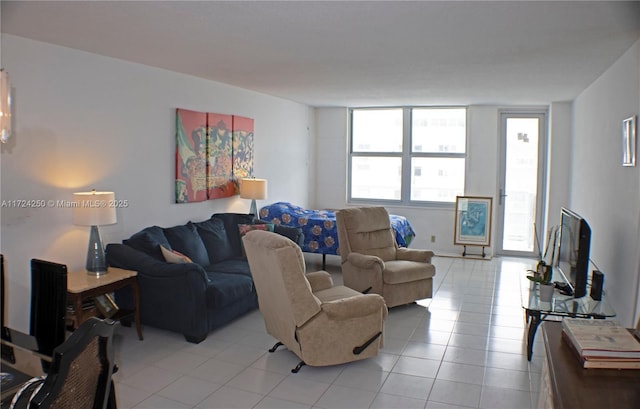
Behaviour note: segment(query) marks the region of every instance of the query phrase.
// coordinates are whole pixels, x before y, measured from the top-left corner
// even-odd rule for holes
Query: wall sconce
[[[249,213],[254,215],[254,219],[258,219],[259,217],[257,209],[256,200],[262,200],[266,199],[267,193],[267,180],[263,179],[247,178],[242,178],[240,186],[240,197],[246,199],[250,199],[252,200]]]
[[[105,253],[103,244],[99,233],[98,226],[103,225],[115,224],[117,222],[116,209],[113,205],[115,196],[113,192],[97,192],[94,190],[90,192],[84,192],[74,193],[73,223],[76,225],[91,226],[86,263],[86,270],[89,275],[101,276],[107,273],[107,266]]]
[[[12,106],[10,85],[8,77],[8,73],[4,69],[0,69],[0,141],[5,144],[11,136],[11,106]]]

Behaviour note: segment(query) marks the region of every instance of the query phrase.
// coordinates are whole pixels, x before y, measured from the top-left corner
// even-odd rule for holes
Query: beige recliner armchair
[[[376,293],[383,296],[388,307],[406,304],[422,299],[432,297],[432,278],[435,274],[435,268],[431,263],[433,251],[403,248],[397,246],[386,209],[382,207],[345,208],[336,212],[336,221],[344,285],[359,291]]]
[[[279,345],[284,345],[302,360],[292,371],[296,373],[303,365],[324,366],[359,360],[377,355],[382,344],[383,322],[387,315],[387,308],[382,297],[375,294],[366,295],[344,286],[335,286],[329,273],[322,271],[306,274],[305,262],[300,247],[286,237],[266,231],[252,231],[243,236],[243,243],[258,295],[259,308],[264,318],[267,332],[279,341],[269,352],[274,352]]]

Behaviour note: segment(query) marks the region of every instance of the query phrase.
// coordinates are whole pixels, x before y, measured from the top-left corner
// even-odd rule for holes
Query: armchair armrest
[[[333,281],[331,276],[328,272],[324,271],[315,271],[317,272],[312,272],[305,275],[310,285],[313,292],[315,292],[330,288],[333,286]]]
[[[321,304],[321,309],[326,313],[328,317],[334,320],[342,320],[366,316],[382,310],[384,318],[386,316],[387,310],[383,297],[377,294],[367,294],[365,295],[359,295]]]
[[[402,248],[397,248],[396,254],[397,260],[404,260],[429,263],[434,255],[433,251],[414,249]]]
[[[376,265],[379,267],[380,271],[384,270],[385,265],[383,260],[379,257],[375,256],[366,255],[358,253],[349,253],[347,257],[347,262],[351,263],[356,267],[360,269],[372,269],[376,267]]]

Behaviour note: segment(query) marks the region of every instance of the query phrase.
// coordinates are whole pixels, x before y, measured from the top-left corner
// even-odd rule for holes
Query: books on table
[[[640,369],[640,342],[625,328],[616,321],[606,320],[594,320],[567,318],[562,321],[563,337],[576,353],[584,368],[615,368],[622,369],[629,368]]]

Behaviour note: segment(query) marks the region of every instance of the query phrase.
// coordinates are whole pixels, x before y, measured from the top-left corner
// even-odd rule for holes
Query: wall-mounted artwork
[[[228,115],[207,113],[209,132],[208,143],[208,199],[214,199],[232,196],[237,193],[234,186],[233,175],[232,123],[233,119],[232,115]]]
[[[236,185],[237,193],[239,190],[238,181],[244,178],[253,176],[253,149],[254,123],[253,119],[239,116],[233,116],[233,174]]]
[[[205,113],[181,109],[176,110],[176,203],[195,202],[232,196],[239,193],[238,180],[253,174],[253,119],[225,114]]]
[[[635,115],[628,118],[623,121],[623,155],[622,166],[636,166],[636,117]]]
[[[195,202],[207,200],[207,114],[178,108],[176,118],[176,198],[176,203]]]

